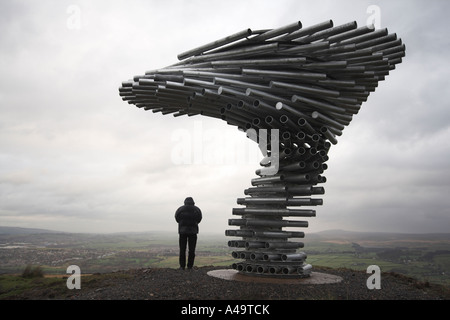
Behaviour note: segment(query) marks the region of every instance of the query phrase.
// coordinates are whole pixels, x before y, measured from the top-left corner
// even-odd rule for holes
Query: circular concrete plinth
[[[222,279],[236,281],[259,283],[265,283],[288,284],[329,284],[338,283],[343,280],[341,277],[334,275],[316,272],[312,272],[310,276],[305,278],[279,278],[261,277],[243,274],[239,273],[239,271],[231,269],[222,269],[218,270],[213,270],[206,273],[210,276]]]

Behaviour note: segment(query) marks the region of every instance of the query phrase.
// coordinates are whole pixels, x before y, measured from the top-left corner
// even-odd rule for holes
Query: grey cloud
[[[447,107],[449,70],[446,63],[449,42],[444,32],[448,6],[447,2],[375,1],[276,1],[229,1],[223,2],[187,1],[136,1],[132,2],[78,1],[55,2],[2,1],[0,5],[2,34],[0,41],[1,72],[0,87],[0,220],[11,225],[49,227],[71,231],[135,231],[156,229],[173,230],[173,212],[187,195],[193,196],[205,212],[203,229],[223,234],[237,199],[250,184],[259,163],[214,163],[214,159],[220,159],[220,150],[215,149],[214,141],[220,144],[225,134],[240,147],[242,135],[232,133],[226,123],[203,118],[173,118],[138,109],[121,101],[117,90],[121,82],[146,71],[176,63],[178,53],[246,28],[271,28],[299,20],[306,26],[332,18],[338,24],[356,20],[360,26],[366,22],[368,5],[380,5],[382,24],[402,38],[407,46],[407,56],[370,97],[331,151],[323,207],[317,207],[317,217],[311,220],[311,231],[330,227],[355,230],[440,231],[449,224],[448,203],[449,186],[448,143],[450,114]],[[203,134],[216,127],[216,134],[203,141],[208,154],[214,152],[217,158],[210,157],[211,163],[179,165],[172,163],[171,155],[178,142],[171,139],[178,128],[193,135],[193,121],[204,122]],[[78,31],[67,28],[68,6],[74,4],[81,9],[81,27]]]

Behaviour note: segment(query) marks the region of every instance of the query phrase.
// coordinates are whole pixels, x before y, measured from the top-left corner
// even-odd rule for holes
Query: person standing
[[[187,197],[184,202],[184,205],[177,209],[175,215],[175,219],[178,224],[179,242],[179,259],[180,269],[184,270],[186,266],[186,248],[188,245],[188,254],[187,267],[190,271],[194,265],[196,242],[197,244],[197,235],[199,231],[198,225],[202,219],[202,211],[196,206],[192,197]]]

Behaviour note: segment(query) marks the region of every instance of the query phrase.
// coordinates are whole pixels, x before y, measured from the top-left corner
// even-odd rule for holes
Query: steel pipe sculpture
[[[304,237],[304,232],[283,230],[286,228],[307,228],[309,223],[303,219],[316,216],[316,210],[300,208],[321,205],[323,200],[314,196],[324,195],[324,188],[316,185],[326,183],[323,173],[327,168],[328,152],[366,99],[405,56],[405,47],[395,34],[388,34],[387,29],[376,30],[371,26],[357,27],[356,21],[336,26],[329,20],[306,28],[299,21],[276,29],[254,31],[248,29],[178,55],[180,62],[164,68],[153,70],[122,83],[119,92],[123,100],[140,108],[178,117],[200,115],[221,119],[247,133],[248,137],[258,143],[264,156],[249,189],[244,190],[246,197],[237,199],[237,203],[243,207],[233,209],[232,214],[239,218],[229,220],[229,225],[240,227],[224,231],[227,236],[242,238],[228,241],[229,247],[237,249],[231,253],[234,258],[242,260],[233,264],[233,268],[245,274],[278,277],[308,277],[313,267],[305,262],[307,254],[296,251],[304,246],[303,242],[289,240]]]

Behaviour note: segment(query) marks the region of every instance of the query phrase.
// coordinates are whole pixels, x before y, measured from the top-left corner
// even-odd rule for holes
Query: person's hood
[[[195,203],[192,197],[187,197],[184,202],[185,205],[194,205]]]

